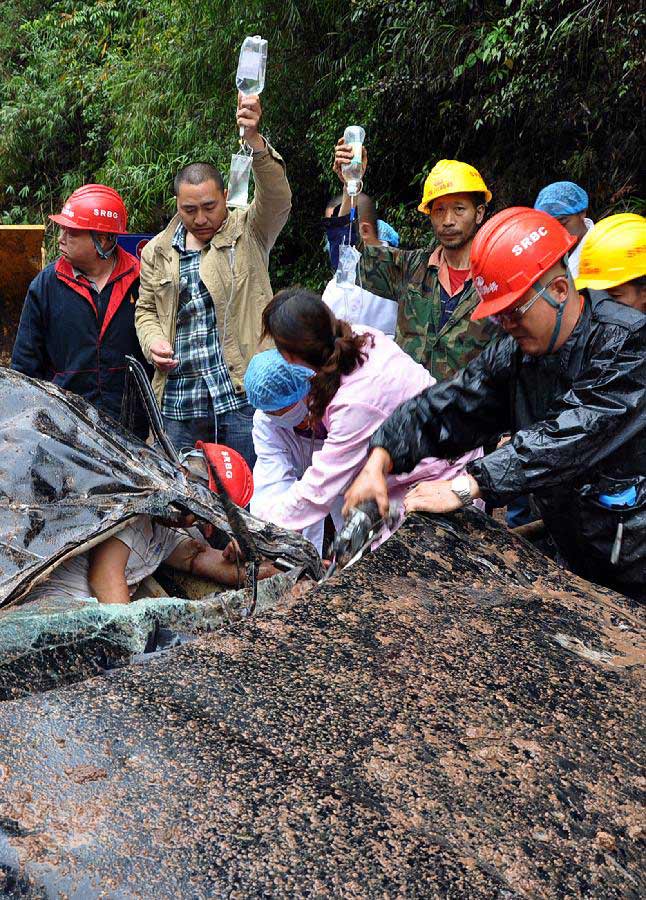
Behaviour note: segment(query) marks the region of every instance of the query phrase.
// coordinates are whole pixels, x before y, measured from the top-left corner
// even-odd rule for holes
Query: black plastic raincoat
[[[628,306],[603,299],[585,303],[579,323],[558,352],[540,357],[525,356],[510,335],[499,339],[457,374],[401,405],[374,434],[370,447],[384,447],[393,459],[394,473],[408,472],[425,456],[453,457],[510,431],[511,442],[467,466],[485,499],[495,505],[504,505],[514,497],[531,493],[563,557],[574,571],[640,599],[646,599],[646,317]],[[635,500],[630,507],[606,508],[599,499],[602,495],[616,495],[634,486]],[[620,520],[624,523],[618,559],[612,565],[611,558]]]

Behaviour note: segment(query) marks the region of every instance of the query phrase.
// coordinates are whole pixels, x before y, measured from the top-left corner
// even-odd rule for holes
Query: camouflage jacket
[[[415,360],[425,366],[437,380],[442,380],[452,375],[480,353],[500,331],[488,320],[471,322],[470,317],[478,301],[473,285],[468,283],[463,295],[448,321],[440,328],[441,306],[440,288],[442,284],[450,295],[447,267],[440,248],[435,249],[403,250],[377,246],[367,246],[363,248],[361,269],[362,287],[378,295],[396,301],[399,305],[396,340],[400,347]]]

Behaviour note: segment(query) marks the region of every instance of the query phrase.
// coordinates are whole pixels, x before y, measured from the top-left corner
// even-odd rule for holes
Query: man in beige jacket
[[[262,311],[273,295],[268,273],[269,253],[289,215],[292,197],[282,158],[257,131],[262,110],[258,96],[240,97],[236,123],[245,129],[245,140],[253,153],[252,163],[255,185],[254,201],[245,209],[226,210],[227,193],[220,173],[208,163],[192,163],[181,170],[174,179],[178,215],[142,250],[141,281],[135,316],[136,331],[145,355],[155,366],[153,386],[162,411],[167,434],[177,448],[192,447],[197,440],[222,443],[239,451],[252,468],[255,461],[251,432],[254,409],[248,403],[242,384],[247,364],[258,348]]]

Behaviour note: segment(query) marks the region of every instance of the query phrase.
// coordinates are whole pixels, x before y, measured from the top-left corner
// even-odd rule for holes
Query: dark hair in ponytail
[[[347,322],[337,319],[318,294],[297,286],[278,292],[264,310],[262,338],[272,337],[278,350],[294,354],[317,371],[308,398],[308,406],[313,420],[320,420],[326,408],[338,390],[342,375],[348,375],[368,357],[364,346],[374,346],[374,338],[369,334],[356,335]]]

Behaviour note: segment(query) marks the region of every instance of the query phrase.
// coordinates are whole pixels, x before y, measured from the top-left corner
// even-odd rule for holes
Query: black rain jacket
[[[425,456],[454,457],[509,432],[514,436],[508,444],[469,464],[468,471],[477,481],[484,499],[499,507],[519,495],[532,494],[560,551],[574,571],[640,599],[646,599],[646,317],[634,309],[604,298],[585,302],[580,320],[564,345],[556,353],[539,357],[525,356],[510,335],[499,339],[450,379],[436,385],[401,405],[372,436],[371,447],[384,447],[393,459],[393,473],[409,472]],[[637,504],[618,511],[605,508],[599,501],[600,494],[615,495],[632,486],[637,490]],[[614,566],[610,559],[620,519],[624,526],[619,558]]]

